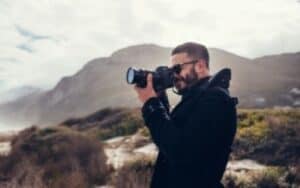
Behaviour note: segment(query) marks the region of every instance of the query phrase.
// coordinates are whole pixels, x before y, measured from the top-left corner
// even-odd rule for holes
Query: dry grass
[[[102,146],[99,142],[86,137],[77,132],[71,130],[67,128],[60,127],[41,129],[35,127],[31,127],[21,132],[17,137],[12,140],[12,149],[10,155],[1,159],[0,164],[0,183],[0,187],[52,187],[50,188],[66,187],[75,188],[88,187],[94,184],[104,184],[108,174],[108,169],[106,165],[106,158]]]
[[[139,159],[135,161],[132,161],[127,164],[126,164],[119,170],[113,176],[110,184],[111,184],[117,188],[147,188],[149,187],[152,176],[154,164],[154,162],[153,158],[142,158],[144,159]]]

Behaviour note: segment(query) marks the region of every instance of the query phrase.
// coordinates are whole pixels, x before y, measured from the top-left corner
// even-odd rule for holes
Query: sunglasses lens
[[[181,71],[181,66],[178,64],[173,67],[173,71],[177,74],[179,74]]]

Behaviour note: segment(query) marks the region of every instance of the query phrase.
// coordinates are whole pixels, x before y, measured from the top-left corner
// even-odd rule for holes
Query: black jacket
[[[151,183],[152,188],[201,187],[205,188],[216,187],[224,187],[220,182],[224,173],[231,149],[231,147],[236,130],[237,119],[236,110],[236,104],[235,100],[217,87],[209,88],[205,90],[201,87],[211,77],[207,77],[202,79],[183,95],[182,99],[170,113],[166,102],[159,97],[153,97],[146,101],[142,108],[142,114],[146,125],[150,131],[152,139],[157,146],[159,150]]]

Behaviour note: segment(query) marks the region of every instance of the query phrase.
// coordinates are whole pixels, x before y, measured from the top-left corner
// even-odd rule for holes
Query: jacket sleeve
[[[159,98],[155,97],[149,99],[142,107],[142,113],[146,126],[149,128],[153,141],[169,160],[177,162],[191,160],[186,157],[197,157],[202,154],[200,153],[209,151],[218,141],[221,131],[221,126],[218,124],[222,123],[225,111],[224,110],[224,102],[221,97],[217,97],[212,95],[203,99],[197,99],[196,103],[187,116],[186,121],[183,125],[178,126],[171,117],[169,113],[165,108]]]
[[[170,109],[170,106],[168,96],[166,90],[159,92],[158,95],[159,100],[161,101],[168,113]]]

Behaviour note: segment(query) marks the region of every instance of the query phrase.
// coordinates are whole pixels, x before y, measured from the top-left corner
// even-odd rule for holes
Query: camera
[[[140,69],[136,69],[132,67],[128,68],[126,76],[127,83],[130,84],[137,84],[135,85],[141,88],[145,88],[147,84],[147,75],[152,72],[153,78],[153,87],[156,92],[159,92],[172,87],[174,86],[174,69],[166,66],[158,66],[155,71],[151,71]]]
[[[152,72],[153,78],[153,87],[156,92],[159,92],[164,90],[168,88],[172,88],[174,86],[175,74],[178,70],[178,67],[168,68],[170,67],[164,66],[158,66],[155,71],[151,71],[140,69],[128,68],[126,76],[127,83],[132,84],[136,84],[136,86],[143,88],[145,88],[147,84],[147,75]],[[214,87],[218,86],[227,89],[229,88],[231,77],[231,69],[229,68],[223,68],[218,72],[211,76],[207,83],[203,86],[203,90],[209,87]]]

